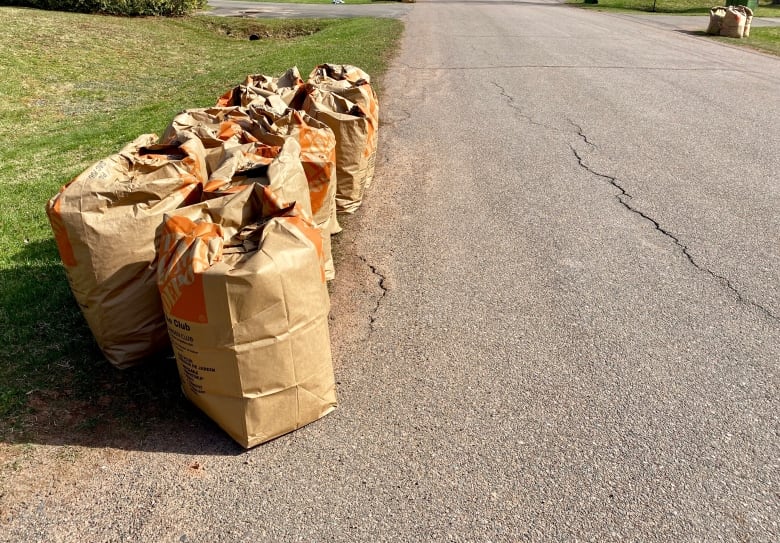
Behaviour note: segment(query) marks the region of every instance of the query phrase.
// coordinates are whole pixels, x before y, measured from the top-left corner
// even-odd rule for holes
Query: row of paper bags
[[[710,11],[710,16],[707,34],[735,38],[746,38],[750,36],[750,32],[753,16],[752,10],[748,7],[739,5],[740,6],[713,7]]]
[[[330,252],[330,235],[340,230],[335,212],[351,213],[357,209],[373,176],[377,140],[378,102],[367,74],[354,66],[322,64],[304,82],[294,67],[279,78],[253,75],[221,97],[215,107],[187,110],[172,119],[161,140],[150,134],[141,136],[116,154],[99,161],[75,178],[47,203],[47,212],[71,289],[100,348],[109,362],[120,368],[131,367],[173,346],[184,393],[241,444],[249,448],[316,420],[335,408],[336,400],[328,326],[329,299],[326,282],[335,272]]]

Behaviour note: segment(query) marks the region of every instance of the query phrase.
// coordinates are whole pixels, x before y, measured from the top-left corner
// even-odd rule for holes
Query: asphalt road
[[[386,80],[382,96],[381,163],[366,202],[336,242],[338,276],[333,285],[331,326],[341,405],[337,411],[317,423],[243,454],[219,431],[200,419],[173,435],[151,434],[144,443],[92,452],[80,465],[92,475],[78,479],[61,473],[1,525],[0,539],[22,541],[756,541],[780,541],[778,401],[780,346],[780,60],[621,16],[583,11],[543,2],[417,2],[408,14],[403,46]]]

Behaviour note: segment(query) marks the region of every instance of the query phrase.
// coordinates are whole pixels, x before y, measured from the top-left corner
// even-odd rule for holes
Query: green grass
[[[760,27],[752,26],[750,38],[743,39],[723,38],[716,36],[707,36],[703,30],[700,35],[735,45],[745,46],[780,56],[780,27]],[[719,2],[708,2],[701,0],[657,0],[655,11],[659,13],[682,15],[698,15],[709,14],[711,8]],[[651,12],[653,8],[653,0],[600,0],[597,5],[583,4],[581,0],[566,0],[571,4],[575,4],[584,8],[605,11]],[[754,12],[754,17],[780,17],[780,5],[775,5],[766,0],[759,3],[759,7]]]
[[[693,15],[700,14],[709,14],[711,7],[718,5],[725,5],[725,1],[687,0],[657,0],[655,4],[652,0],[598,0],[598,4],[584,4],[582,0],[567,0],[567,3],[581,5],[586,8],[605,11],[610,10],[651,12],[655,9],[657,13],[677,14],[682,15],[689,14]],[[757,17],[780,17],[780,5],[772,5],[770,0],[759,1],[759,6],[753,15]]]
[[[732,38],[718,37],[713,36],[712,38],[723,41],[730,44],[736,44],[775,54],[780,56],[780,27],[752,27],[750,33],[750,37],[737,40]]]
[[[321,62],[355,64],[379,80],[402,29],[400,21],[367,19],[286,21],[195,17],[180,19],[149,18],[130,19],[1,7],[0,36],[0,196],[0,344],[0,438],[13,442],[59,431],[100,433],[129,424],[143,425],[160,417],[175,418],[191,411],[180,395],[175,365],[171,360],[154,361],[138,369],[118,371],[103,360],[70,292],[44,211],[45,203],[60,187],[96,160],[113,153],[142,133],[160,132],[181,109],[213,105],[219,95],[251,73],[279,74],[296,64],[304,75]],[[265,37],[255,42],[247,39],[252,33]]]

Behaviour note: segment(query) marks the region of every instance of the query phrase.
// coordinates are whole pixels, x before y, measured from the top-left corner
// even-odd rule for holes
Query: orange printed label
[[[225,141],[229,140],[235,136],[241,136],[244,131],[242,127],[237,123],[232,121],[224,121],[220,123],[217,137],[221,140]]]
[[[236,100],[234,95],[236,89],[230,89],[221,96],[219,98],[216,105],[219,107],[227,107],[235,105]]]
[[[160,260],[158,264],[158,285],[166,315],[189,321],[204,323],[208,322],[203,285],[202,274],[221,258],[222,250],[222,230],[220,226],[212,223],[200,222],[196,223],[184,217],[171,217],[165,222],[158,250]]]
[[[307,125],[299,112],[295,111],[292,116],[297,128],[297,135],[301,148],[301,159],[309,187],[312,212],[315,216],[325,204],[329,185],[332,181],[333,169],[336,160],[335,155],[335,139],[330,131],[314,128]]]
[[[47,214],[54,234],[56,244],[64,266],[73,267],[77,265],[74,253],[61,213],[61,196],[67,185],[61,188],[61,191],[55,196],[53,206],[50,207]]]
[[[281,151],[281,146],[272,146],[260,143],[252,146],[250,150],[243,152],[244,157],[255,162],[259,162],[263,164],[270,164],[272,160],[278,157]],[[264,159],[271,159],[269,160],[262,160]]]
[[[311,208],[314,215],[325,205],[328,192],[328,182],[330,179],[328,172],[328,165],[314,162],[310,160],[302,154],[301,158],[304,171],[309,183],[309,188]]]

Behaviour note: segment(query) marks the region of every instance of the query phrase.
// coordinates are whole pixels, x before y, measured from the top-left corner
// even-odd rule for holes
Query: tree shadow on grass
[[[26,244],[0,272],[0,337],[3,347],[0,357],[0,440],[5,442],[116,448],[128,450],[161,451],[194,454],[236,455],[244,451],[182,395],[175,359],[169,354],[163,354],[134,368],[119,371],[107,362],[98,348],[71,292],[53,240]]]

